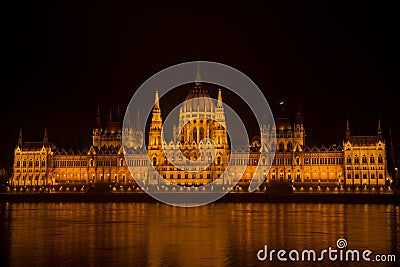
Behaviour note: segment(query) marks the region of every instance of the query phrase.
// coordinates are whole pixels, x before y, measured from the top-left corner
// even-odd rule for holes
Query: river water
[[[158,203],[0,203],[0,241],[1,249],[0,256],[1,266],[191,266],[328,266],[332,265],[363,266],[396,266],[396,262],[375,262],[375,255],[381,255],[388,260],[393,260],[392,254],[400,262],[400,207],[392,205],[350,204],[296,204],[216,203],[194,208],[176,207]],[[361,259],[357,261],[339,261],[338,239],[345,239],[347,246],[342,248],[344,254],[348,249],[361,251],[370,250],[369,261]],[[314,250],[319,258],[322,250],[330,248],[337,250],[337,259],[333,260],[325,253],[322,261],[312,261],[312,255],[302,257],[303,250]],[[279,260],[275,254],[263,261],[258,260],[257,253],[261,250],[260,259],[264,254],[265,245],[269,256],[270,250],[283,250],[287,252]],[[288,254],[294,250],[298,251],[299,257],[293,252],[290,259]],[[281,261],[286,257],[287,262]]]

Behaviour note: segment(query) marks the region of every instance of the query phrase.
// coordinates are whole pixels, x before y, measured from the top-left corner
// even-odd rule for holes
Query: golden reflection
[[[2,256],[13,266],[49,266],[58,263],[65,265],[94,266],[98,265],[145,266],[197,266],[201,265],[220,266],[239,266],[257,264],[256,252],[265,245],[274,249],[314,249],[318,251],[336,245],[336,239],[345,238],[352,249],[369,249],[376,253],[399,253],[399,207],[391,205],[300,204],[216,203],[205,206],[190,208],[177,207],[154,203],[20,203],[2,205],[1,228],[6,230],[1,243],[3,249]]]

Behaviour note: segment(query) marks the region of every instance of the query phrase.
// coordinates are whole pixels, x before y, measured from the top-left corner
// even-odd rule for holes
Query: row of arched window
[[[16,167],[33,167],[33,166],[38,167],[45,167],[46,165],[46,161],[44,160],[38,161],[40,160],[35,160],[35,163],[32,162],[34,162],[31,158],[28,162],[24,159],[21,165],[21,161],[18,159],[16,162]]]
[[[346,163],[349,164],[353,164],[351,163],[358,164],[360,163],[360,159],[358,155],[355,155],[353,160],[349,154],[346,159]],[[361,163],[366,164],[368,163],[368,160],[366,155],[363,155],[361,159]],[[370,155],[369,159],[369,163],[372,164],[376,163],[375,162],[375,158],[374,155]],[[378,159],[377,157],[378,163],[383,163],[383,159],[382,155],[378,155]]]

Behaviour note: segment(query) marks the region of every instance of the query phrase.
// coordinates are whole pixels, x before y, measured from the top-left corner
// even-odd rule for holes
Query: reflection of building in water
[[[348,122],[344,143],[325,146],[308,146],[305,141],[305,131],[301,112],[297,112],[294,118],[275,118],[275,125],[263,125],[260,129],[260,138],[255,138],[251,147],[246,149],[231,148],[225,128],[226,124],[221,91],[218,92],[218,101],[212,101],[204,84],[200,83],[199,76],[180,109],[179,121],[172,140],[164,141],[162,135],[162,119],[158,96],[156,91],[147,146],[148,152],[144,147],[144,135],[140,130],[140,125],[128,125],[122,130],[119,114],[113,117],[111,111],[108,117],[108,121],[104,124],[98,113],[93,131],[93,141],[90,147],[72,150],[64,150],[49,142],[46,131],[42,140],[37,142],[23,142],[21,131],[14,154],[13,173],[9,183],[13,187],[24,186],[73,185],[71,190],[79,190],[83,185],[99,182],[115,183],[116,188],[135,184],[135,180],[143,181],[146,185],[159,184],[160,180],[150,165],[168,182],[181,185],[195,186],[207,184],[216,180],[216,184],[232,185],[235,179],[241,178],[239,184],[244,189],[252,178],[266,183],[277,182],[287,182],[302,186],[356,186],[362,188],[366,186],[384,186],[391,182],[391,178],[388,174],[385,143],[379,122],[376,136],[354,136],[350,134],[350,128]],[[188,164],[181,168],[173,165],[183,164],[188,160],[206,162],[211,159],[210,164],[204,169],[192,164]],[[216,146],[215,155],[200,153],[201,148],[211,147]],[[229,160],[232,166],[229,171],[224,173]],[[125,140],[122,147],[122,135]],[[249,155],[248,163],[245,156]],[[124,148],[127,154],[124,158]]]

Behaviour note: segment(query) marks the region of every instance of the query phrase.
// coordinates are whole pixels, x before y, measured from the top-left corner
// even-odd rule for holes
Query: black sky
[[[193,5],[186,4],[137,6],[133,1],[131,5],[81,4],[74,8],[58,3],[7,4],[3,9],[3,87],[0,108],[1,135],[0,142],[0,165],[9,166],[21,127],[25,140],[40,139],[46,127],[50,139],[62,147],[85,145],[91,142],[91,132],[99,103],[104,115],[111,107],[125,109],[136,88],[151,76],[164,68],[183,62],[199,60],[213,61],[229,65],[248,75],[264,92],[274,112],[278,113],[277,104],[284,99],[286,113],[294,112],[298,100],[303,110],[308,144],[323,144],[342,143],[348,118],[353,135],[375,135],[379,117],[384,134],[391,130],[396,151],[400,151],[400,121],[398,117],[398,99],[393,95],[400,89],[398,72],[399,50],[398,32],[399,20],[396,8],[389,3],[377,2],[370,3],[349,1],[339,2],[314,1],[306,3],[252,4],[246,5],[221,4],[217,6],[211,2],[196,1]]]

